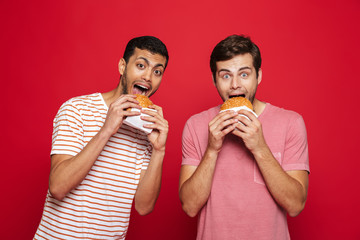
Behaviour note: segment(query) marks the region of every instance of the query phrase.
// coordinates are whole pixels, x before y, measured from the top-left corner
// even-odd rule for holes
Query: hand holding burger
[[[152,129],[146,128],[143,127],[144,124],[146,124],[150,123],[141,119],[141,116],[148,116],[147,114],[141,113],[141,115],[134,116],[130,116],[128,117],[124,120],[124,124],[143,131],[148,134],[152,132]],[[153,109],[149,108],[149,106],[153,105],[153,103],[147,96],[139,94],[134,94],[136,95],[136,99],[141,107],[147,109],[147,110],[156,111]],[[140,111],[139,109],[133,108],[129,108],[128,111]]]

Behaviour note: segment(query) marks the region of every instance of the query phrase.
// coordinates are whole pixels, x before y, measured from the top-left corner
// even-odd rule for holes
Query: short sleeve
[[[144,153],[142,166],[142,170],[146,170],[150,162],[151,157],[152,153],[152,145],[149,143],[148,147],[146,148]]]
[[[296,115],[298,116],[290,123],[286,137],[286,143],[284,151],[284,156],[282,166],[285,171],[296,170],[303,170],[310,171],[309,164],[308,145],[307,138],[307,134],[305,124],[303,119],[300,115]]]
[[[182,138],[182,165],[191,165],[196,166],[200,165],[201,157],[196,148],[196,145],[194,139],[196,135],[194,129],[193,129],[190,121],[187,121],[184,128]]]
[[[83,138],[84,134],[83,129],[83,122],[81,118],[80,111],[69,101],[63,104],[59,110],[54,120],[53,124],[52,147],[51,151],[51,155],[56,154],[65,154],[74,156],[80,152],[84,148],[85,144]]]

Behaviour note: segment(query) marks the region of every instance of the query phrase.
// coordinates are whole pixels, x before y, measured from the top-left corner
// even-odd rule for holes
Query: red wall
[[[289,219],[289,223],[292,239],[360,239],[359,222],[360,207],[359,180],[359,117],[357,103],[359,84],[359,69],[360,43],[359,24],[360,4],[359,0],[327,1],[264,1],[197,1],[185,0],[175,4],[170,1],[77,1],[0,1],[1,49],[1,120],[2,124],[0,181],[1,187],[1,239],[31,239],[40,220],[46,193],[50,162],[49,157],[53,118],[61,104],[70,97],[96,92],[104,92],[115,88],[119,78],[117,64],[129,39],[141,35],[155,35],[167,44],[171,57],[160,89],[151,99],[157,104],[163,106],[170,128],[163,174],[162,190],[153,214],[143,217],[133,213],[127,239],[194,239],[196,232],[196,219],[187,217],[182,211],[178,196],[178,181],[181,158],[181,133],[185,122],[191,115],[221,103],[211,80],[209,65],[209,55],[217,42],[233,33],[249,34],[262,50],[263,62],[263,80],[257,93],[260,99],[282,107],[294,110],[302,114],[307,125],[311,168],[309,193],[306,208],[298,217]]]

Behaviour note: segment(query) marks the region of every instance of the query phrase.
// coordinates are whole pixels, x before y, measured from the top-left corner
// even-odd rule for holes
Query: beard
[[[258,84],[257,84],[254,91],[252,95],[249,96],[249,99],[252,104],[253,104],[256,94],[257,90]]]
[[[126,66],[123,74],[120,78],[120,84],[119,82],[121,89],[121,94],[131,94],[129,93],[128,84],[127,68]],[[154,91],[150,93],[148,97],[152,96],[157,90],[156,88]],[[149,88],[152,89],[152,88],[153,87]]]
[[[249,101],[253,104],[255,98],[256,92],[255,90],[254,94],[250,95],[249,97]]]
[[[122,94],[128,94],[128,90],[127,87],[128,89],[127,78],[127,71],[126,66],[123,74],[120,79],[120,83],[122,90]]]

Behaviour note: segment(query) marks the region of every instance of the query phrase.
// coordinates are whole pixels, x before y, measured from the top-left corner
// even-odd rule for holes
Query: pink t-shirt
[[[211,192],[208,201],[199,214],[197,239],[215,240],[238,239],[274,239],[278,240],[290,239],[287,223],[286,212],[276,204],[266,187],[262,176],[252,155],[246,148],[241,139],[234,135],[228,134],[224,141],[222,149],[218,156]],[[305,125],[301,116],[295,112],[276,107],[268,103],[259,118],[262,124],[265,139],[270,149],[285,171],[294,170],[305,170],[309,171],[307,138]],[[208,141],[208,123],[218,114],[220,106],[216,106],[193,116],[187,121],[183,133],[182,147],[183,157],[182,164],[198,166],[205,152]]]

